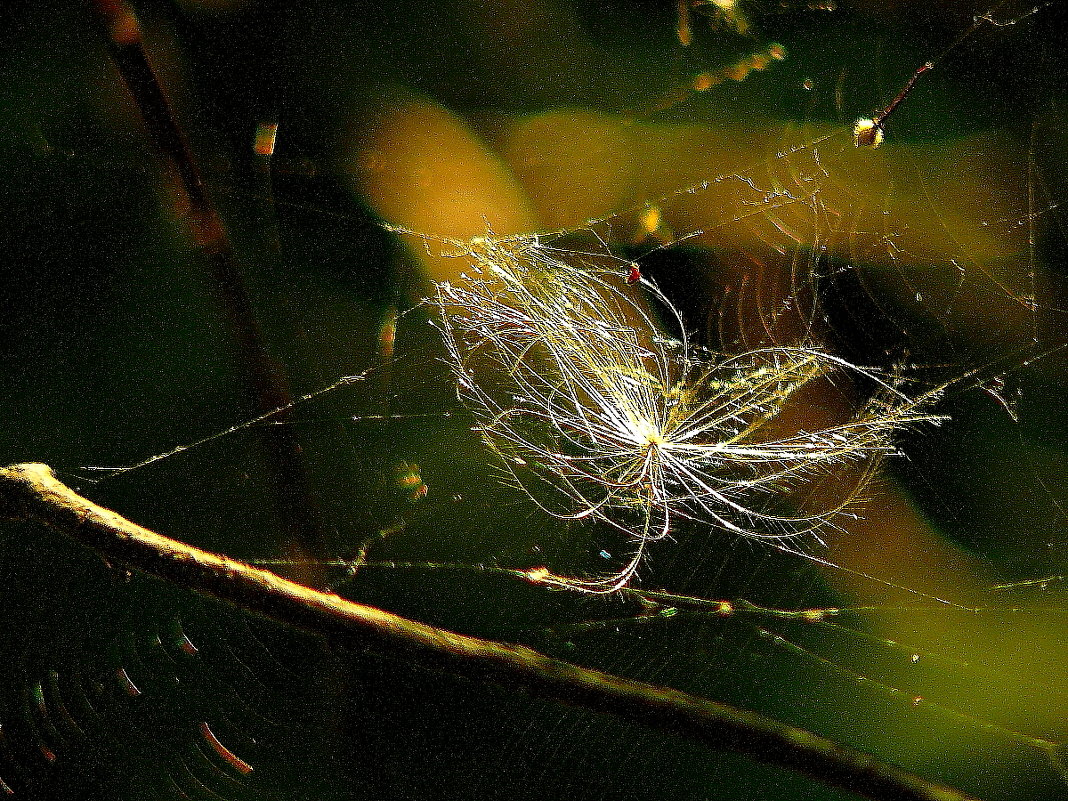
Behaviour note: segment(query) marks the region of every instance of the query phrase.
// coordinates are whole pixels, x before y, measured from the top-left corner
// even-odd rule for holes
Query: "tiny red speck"
[[[641,279],[641,273],[638,265],[632,263],[629,268],[629,270],[626,279],[626,284],[631,285],[638,283]]]

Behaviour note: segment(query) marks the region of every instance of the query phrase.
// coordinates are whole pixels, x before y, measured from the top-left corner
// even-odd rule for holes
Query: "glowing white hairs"
[[[561,577],[544,570],[531,572],[538,581],[591,592],[611,592],[625,586],[635,574],[650,542],[667,538],[676,519],[707,522],[746,537],[777,539],[796,537],[826,525],[855,499],[872,467],[894,449],[894,437],[904,426],[937,419],[925,412],[937,392],[912,398],[872,371],[859,368],[815,346],[767,347],[737,355],[716,355],[689,343],[678,311],[649,280],[629,287],[617,263],[547,247],[538,237],[487,237],[452,243],[471,266],[458,282],[437,284],[436,302],[459,396],[475,417],[478,430],[534,501],[548,513],[563,519],[598,519],[627,534],[634,547],[626,565],[612,575],[590,578]],[[870,400],[848,419],[822,430],[804,431],[784,425],[779,412],[799,389],[817,380],[852,374],[877,387]],[[803,509],[798,497],[813,481],[850,462],[862,467],[838,496],[814,509]],[[658,307],[678,338],[669,337],[645,300]],[[529,476],[536,476],[550,492],[530,491]]]

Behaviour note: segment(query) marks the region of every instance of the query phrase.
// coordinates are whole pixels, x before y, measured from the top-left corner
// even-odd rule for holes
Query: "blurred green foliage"
[[[596,113],[607,129],[667,142],[676,125],[737,145],[735,167],[687,167],[711,182],[736,172],[774,189],[792,169],[767,131],[779,123],[809,144],[824,133],[849,143],[851,122],[886,103],[914,70],[989,9],[956,3],[740,3],[752,23],[746,35],[695,16],[693,45],[679,45],[675,4],[644,1],[511,3],[195,2],[138,2],[148,49],[225,220],[269,350],[294,398],[373,367],[364,378],[303,406],[296,422],[324,559],[350,555],[372,536],[371,558],[527,567],[556,562],[593,565],[621,543],[602,532],[546,519],[501,478],[450,389],[438,336],[418,302],[427,285],[418,260],[379,226],[366,187],[366,143],[386,111],[421,101],[452,113],[493,154],[536,115]],[[567,659],[753,708],[826,734],[991,799],[1061,799],[1066,788],[1043,745],[1068,738],[1064,668],[1066,444],[1063,302],[1064,6],[1056,3],[1011,26],[985,25],[947,56],[894,116],[884,148],[913,148],[879,198],[896,203],[911,175],[929,189],[947,154],[994,158],[1025,187],[1023,209],[994,220],[977,189],[999,179],[970,167],[915,204],[916,217],[954,231],[954,214],[990,224],[1024,249],[995,263],[958,242],[924,260],[854,261],[834,244],[863,238],[848,209],[785,254],[786,269],[852,277],[824,298],[829,340],[860,364],[906,354],[944,380],[978,367],[1007,378],[998,395],[950,390],[944,428],[905,445],[909,458],[892,466],[925,529],[915,564],[928,594],[950,585],[950,561],[980,587],[1052,575],[1047,585],[984,594],[973,614],[906,592],[879,601],[813,563],[717,532],[683,528],[655,554],[649,582],[673,591],[792,609],[871,603],[877,606],[814,626],[755,613],[647,618],[632,600],[580,598],[473,571],[366,568],[349,582],[342,571],[289,565],[291,574],[340,585],[355,598],[455,630],[526,643]],[[0,774],[17,799],[357,799],[361,798],[828,799],[839,795],[807,781],[616,724],[362,653],[331,653],[320,643],[113,568],[41,530],[5,524],[0,546]],[[257,426],[98,483],[89,467],[129,464],[254,418],[221,299],[183,225],[180,203],[86,5],[42,1],[0,9],[0,255],[0,460],[49,462],[69,483],[142,524],[240,558],[289,558],[295,551],[275,513]],[[726,296],[773,261],[775,249],[704,247],[699,242],[653,255],[644,267],[713,343]],[[787,60],[702,93],[675,92],[701,72],[719,73],[775,41],[785,45]],[[279,148],[269,166],[251,152],[257,124],[279,122]],[[1040,309],[1019,316],[1020,297],[999,290],[1034,272]],[[878,232],[884,253],[920,225],[892,216]],[[201,735],[201,722],[255,770],[242,775]],[[648,166],[628,203],[673,175],[675,164]],[[414,464],[430,492],[420,501],[396,481]],[[401,309],[394,360],[383,360],[383,326]],[[753,212],[766,225],[778,213],[765,204]],[[749,225],[734,208],[713,219]],[[621,221],[615,248],[634,245]],[[851,174],[827,174],[826,194]],[[1002,22],[1028,8],[998,8]],[[754,163],[744,141],[764,149]]]

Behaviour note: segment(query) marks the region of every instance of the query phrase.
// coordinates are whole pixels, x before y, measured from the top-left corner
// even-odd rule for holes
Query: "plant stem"
[[[314,559],[323,551],[322,533],[315,519],[313,498],[294,427],[283,423],[290,422],[291,397],[280,369],[264,348],[262,333],[229,234],[206,189],[192,151],[145,50],[138,19],[125,0],[92,0],[90,6],[107,36],[114,61],[129,90],[154,145],[168,161],[175,177],[174,195],[186,209],[185,220],[191,243],[204,256],[213,286],[237,341],[239,362],[243,366],[246,389],[258,413],[280,410],[275,420],[283,424],[261,428],[277,512],[291,542]]]
[[[668,688],[637,682],[552,658],[526,647],[476,638],[437,628],[289,581],[270,572],[157,534],[85,499],[57,480],[48,465],[19,464],[0,469],[0,518],[42,523],[97,551],[109,564],[124,564],[184,588],[200,592],[299,629],[326,637],[328,641],[365,647],[427,667],[494,684],[644,726],[663,733],[692,740],[714,750],[733,751],[765,763],[791,769],[833,786],[877,801],[968,801],[969,797],[956,790],[936,785],[866,754],[757,714]]]

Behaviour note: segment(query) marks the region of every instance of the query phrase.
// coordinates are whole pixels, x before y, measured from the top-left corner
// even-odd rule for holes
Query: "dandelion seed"
[[[703,522],[745,537],[782,542],[831,526],[862,490],[863,478],[821,509],[805,510],[798,500],[814,482],[849,465],[861,465],[863,477],[893,449],[895,436],[907,426],[938,420],[926,411],[938,392],[912,398],[896,386],[896,380],[853,365],[815,346],[768,347],[736,355],[717,355],[689,343],[679,312],[648,279],[639,281],[651,303],[677,332],[677,339],[664,335],[660,319],[618,277],[620,267],[580,254],[564,253],[533,237],[485,237],[454,244],[472,267],[461,283],[439,283],[435,300],[441,315],[443,336],[460,398],[475,416],[477,430],[528,495],[543,510],[559,519],[599,521],[625,534],[632,545],[627,564],[614,574],[584,578],[559,576],[542,567],[527,572],[530,581],[590,592],[613,592],[632,580],[651,544],[669,538],[677,521]],[[841,379],[859,377],[877,388],[870,401],[850,419],[820,431],[791,430],[781,419],[783,409],[801,389],[820,379]]]
[[[854,143],[856,147],[878,148],[885,138],[885,122],[912,90],[920,76],[934,68],[934,62],[928,61],[917,69],[903,88],[887,107],[872,118],[863,118],[856,121],[853,131],[854,135]]]

